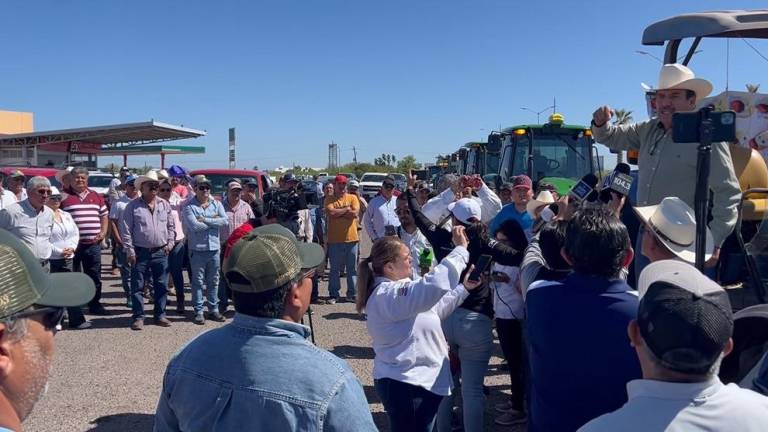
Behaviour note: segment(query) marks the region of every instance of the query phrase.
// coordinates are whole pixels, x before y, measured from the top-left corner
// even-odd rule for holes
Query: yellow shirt
[[[360,204],[356,196],[352,194],[345,193],[342,197],[337,197],[334,195],[326,196],[324,204],[327,220],[327,231],[326,242],[330,244],[339,243],[355,242],[359,241],[357,225],[357,216],[360,208]],[[352,208],[354,212],[340,216],[332,216],[330,211],[334,209],[341,209],[343,208]]]

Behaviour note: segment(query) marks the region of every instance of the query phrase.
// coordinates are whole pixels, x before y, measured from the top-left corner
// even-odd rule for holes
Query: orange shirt
[[[343,196],[337,198],[335,195],[326,196],[324,204],[327,220],[327,230],[326,243],[340,243],[355,242],[359,241],[357,225],[357,216],[360,208],[360,204],[356,196],[352,194],[345,193]],[[353,208],[353,212],[340,217],[335,217],[330,214],[330,210],[336,209],[346,208]]]

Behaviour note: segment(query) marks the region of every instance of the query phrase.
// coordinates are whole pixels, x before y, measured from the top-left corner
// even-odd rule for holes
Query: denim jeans
[[[483,387],[484,379],[493,349],[492,321],[491,317],[459,307],[448,318],[443,321],[443,330],[450,347],[457,353],[461,364],[461,388],[463,404],[463,423],[465,432],[478,432],[483,430],[484,414],[485,409]],[[440,405],[436,429],[440,432],[451,431],[452,410],[454,403],[454,395],[444,398]]]
[[[220,250],[206,251],[189,250],[191,274],[192,301],[195,314],[201,314],[203,311],[203,286],[205,285],[207,289],[206,294],[209,312],[218,312],[218,298],[217,293],[218,289],[220,265],[219,254]]]
[[[525,412],[526,380],[526,376],[525,353],[523,336],[522,321],[514,319],[504,319],[496,318],[496,327],[501,348],[508,365],[512,392],[511,399],[512,407],[521,412]]]
[[[432,432],[438,408],[443,397],[433,393],[421,387],[405,383],[388,378],[374,380],[375,388],[388,416],[392,432],[410,431],[417,432]]]
[[[89,245],[80,243],[76,249],[73,263],[75,268],[82,268],[83,273],[90,277],[94,283],[96,289],[93,299],[88,303],[89,307],[94,307],[100,305],[102,289],[101,276],[101,247],[99,243]]]
[[[357,258],[358,242],[348,242],[346,243],[336,243],[328,244],[328,252],[330,264],[329,285],[329,293],[331,297],[336,298],[340,297],[340,277],[341,269],[346,267],[347,292],[347,298],[355,298],[355,285],[357,277],[356,273],[357,265]]]
[[[139,319],[144,318],[144,312],[143,289],[146,276],[151,275],[154,294],[154,311],[153,316],[157,319],[165,316],[165,312],[167,297],[167,280],[168,258],[165,252],[162,248],[153,252],[146,248],[136,247],[136,264],[132,267],[131,280],[132,312],[133,319]]]
[[[122,287],[126,295],[126,298],[130,298],[131,294],[131,274],[132,270],[127,261],[127,254],[123,246],[116,245],[114,248],[115,265],[120,271]]]
[[[74,267],[72,258],[66,259],[52,259],[49,261],[50,265],[50,272],[54,273],[73,272]],[[78,326],[86,321],[81,306],[67,307],[68,321],[70,328]]]
[[[169,269],[174,286],[177,305],[184,305],[184,284],[183,271],[187,255],[187,250],[185,242],[182,241],[175,244],[168,256],[168,261]]]

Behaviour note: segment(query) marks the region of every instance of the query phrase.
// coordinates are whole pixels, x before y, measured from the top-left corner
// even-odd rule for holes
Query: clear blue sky
[[[352,161],[352,146],[357,146],[359,161],[370,161],[380,153],[413,154],[419,161],[434,161],[434,155],[453,151],[467,141],[483,139],[492,128],[536,120],[534,115],[519,108],[542,109],[556,96],[558,109],[571,123],[588,123],[595,106],[605,104],[633,110],[638,121],[646,117],[640,82],[655,84],[660,63],[633,51],[643,49],[662,57],[663,48],[640,46],[641,33],[649,23],[681,13],[727,8],[752,9],[766,6],[759,1],[606,1],[578,2],[562,0],[540,1],[233,1],[55,1],[4,2],[0,72],[0,109],[34,111],[36,130],[91,126],[153,119],[208,131],[208,137],[178,143],[207,146],[206,156],[169,157],[169,161],[195,168],[227,165],[227,128],[237,127],[238,167],[290,165],[326,166],[328,142],[335,141],[341,147],[341,162]],[[740,40],[731,41],[730,88],[738,90],[767,76],[768,64]],[[717,93],[725,87],[725,41],[708,40],[691,65],[698,75],[712,80]],[[751,41],[767,57],[768,41]],[[159,166],[159,157],[145,159],[150,165]],[[145,158],[134,158],[131,165],[144,164]]]

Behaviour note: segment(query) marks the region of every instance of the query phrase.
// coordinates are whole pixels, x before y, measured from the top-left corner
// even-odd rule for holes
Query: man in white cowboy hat
[[[131,290],[133,319],[131,329],[142,330],[144,323],[144,311],[142,293],[145,277],[151,273],[154,293],[154,323],[163,327],[168,327],[172,324],[165,316],[165,311],[167,296],[168,264],[168,255],[175,245],[175,224],[170,203],[158,196],[159,188],[159,179],[156,171],[150,171],[146,174],[139,176],[135,181],[135,187],[141,191],[141,197],[130,201],[126,206],[120,219],[120,234],[128,262],[132,268],[130,284]]]
[[[634,208],[645,228],[641,242],[641,253],[652,262],[663,260],[675,259],[683,261],[693,265],[695,261],[695,245],[696,223],[693,209],[678,197],[667,197],[658,205]],[[713,253],[714,245],[711,231],[707,227],[706,232],[706,242],[705,259],[709,259]]]
[[[634,124],[617,126],[609,124],[614,111],[608,106],[599,107],[593,114],[592,129],[595,140],[614,150],[639,150],[639,173],[636,205],[641,207],[659,204],[665,197],[676,196],[692,207],[696,186],[697,145],[673,143],[671,131],[674,112],[695,111],[697,100],[707,96],[712,90],[712,84],[703,79],[697,78],[688,67],[678,64],[666,64],[661,69],[656,97],[657,118]],[[710,267],[716,266],[721,246],[735,226],[740,191],[727,143],[721,142],[712,144],[710,176],[710,188],[714,192],[711,212],[712,220],[709,225],[712,232],[713,253],[705,266]],[[647,261],[644,257],[636,259],[636,273],[640,274]],[[640,249],[642,236],[638,236],[636,248]]]

